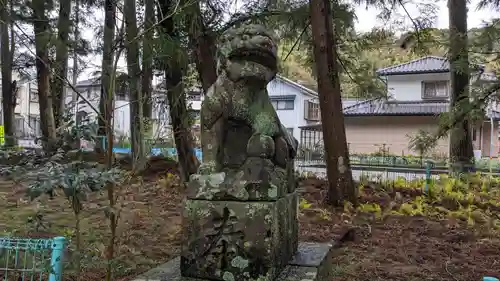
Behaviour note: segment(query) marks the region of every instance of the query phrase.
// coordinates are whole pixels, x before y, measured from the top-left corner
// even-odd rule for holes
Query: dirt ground
[[[320,200],[324,195],[324,184],[319,181],[306,180],[302,182],[300,189],[309,207],[302,209],[300,216],[300,235],[302,241],[332,242],[347,228],[355,228],[354,241],[346,242],[337,252],[333,267],[336,281],[384,280],[388,281],[445,280],[466,281],[479,280],[486,275],[500,277],[500,231],[482,226],[467,226],[466,222],[450,218],[435,220],[420,216],[404,216],[388,215],[381,219],[375,219],[370,215],[346,213],[341,210],[333,210],[323,205]],[[178,255],[181,221],[182,189],[174,172],[163,162],[162,173],[147,176],[147,181],[133,183],[121,189],[119,235],[117,250],[118,262],[114,265],[116,279],[124,281]],[[66,261],[75,260],[75,218],[67,201],[60,195],[51,201],[47,198],[33,202],[26,201],[16,187],[7,182],[0,182],[0,235],[8,234],[17,236],[48,237],[55,235],[63,235],[70,238],[72,243],[66,254]],[[83,244],[81,254],[83,271],[78,280],[103,280],[105,275],[104,266],[105,245],[108,239],[108,222],[104,215],[106,200],[104,194],[90,197],[80,218]],[[74,264],[68,262],[64,280],[76,280],[73,272]],[[361,198],[366,202],[372,199]]]

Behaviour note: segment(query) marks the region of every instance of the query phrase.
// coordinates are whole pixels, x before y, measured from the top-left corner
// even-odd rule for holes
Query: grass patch
[[[118,229],[118,236],[115,265],[113,266],[116,278],[135,275],[169,259],[178,253],[178,240],[180,236],[180,206],[182,202],[178,180],[175,176],[169,176],[150,182],[137,181],[131,184],[117,188],[119,195],[118,206],[122,206]],[[69,246],[65,255],[64,280],[74,280],[75,261],[77,254],[75,242],[75,217],[68,201],[63,194],[55,194],[53,200],[47,196],[41,197],[32,202],[28,201],[24,194],[13,187],[13,183],[2,181],[0,185],[0,227],[2,236],[44,238],[64,235],[69,241]],[[109,223],[105,214],[107,204],[107,196],[103,191],[89,196],[80,215],[80,232],[82,238],[80,256],[82,272],[79,280],[103,280],[105,275],[105,246],[109,238]]]
[[[419,180],[408,182],[402,180],[376,183],[368,181],[359,184],[360,206],[355,208],[347,203],[343,209],[333,209],[322,204],[326,183],[318,179],[302,180],[300,190],[305,190],[300,201],[300,236],[303,241],[329,242],[336,240],[346,227],[356,227],[356,239],[337,251],[331,265],[334,280],[358,281],[367,280],[480,280],[484,275],[496,276],[500,253],[500,236],[498,211],[500,194],[498,180],[472,175],[460,180],[453,179],[443,176],[432,183],[430,196],[423,193],[423,181]],[[132,183],[118,188],[118,204],[122,210],[119,223],[116,258],[114,266],[116,280],[126,280],[169,260],[179,253],[181,222],[182,191],[176,176],[164,176],[142,181],[138,179]],[[66,254],[64,280],[75,280],[74,268],[77,254],[75,244],[75,218],[69,203],[62,194],[56,194],[52,200],[46,196],[31,202],[26,199],[22,190],[11,183],[3,181],[0,185],[0,229],[3,235],[30,237],[49,237],[63,235],[71,242]],[[89,196],[80,217],[82,244],[80,254],[82,270],[79,280],[103,280],[105,275],[105,246],[109,237],[108,222],[105,215],[107,200],[105,193],[97,193]]]
[[[301,189],[306,191],[301,202],[301,239],[323,242],[336,241],[347,227],[353,227],[356,231],[355,241],[347,243],[343,251],[335,256],[332,267],[335,281],[392,280],[481,280],[483,276],[498,276],[498,265],[500,253],[500,187],[497,178],[482,177],[476,174],[458,179],[442,176],[431,184],[431,193],[428,195],[423,192],[424,180],[408,181],[374,182],[366,181],[359,184],[359,197],[361,204],[356,208],[346,203],[343,209],[334,209],[323,204],[324,191],[327,187],[326,183],[319,179],[308,179],[302,182]]]

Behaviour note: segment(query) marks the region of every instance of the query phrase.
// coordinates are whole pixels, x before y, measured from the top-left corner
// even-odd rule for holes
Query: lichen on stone
[[[205,217],[210,215],[209,207],[201,201],[197,200],[187,200],[184,205],[185,210],[186,210],[189,217]]]
[[[231,266],[236,267],[234,268],[244,269],[248,267],[249,265],[249,261],[240,256],[236,256],[236,257],[232,259],[231,264]]]
[[[270,184],[268,190],[268,197],[273,199],[276,198],[277,198],[278,194],[278,187],[272,184]]]
[[[235,279],[233,273],[227,271],[225,272],[224,273],[222,277],[224,281],[235,281]]]

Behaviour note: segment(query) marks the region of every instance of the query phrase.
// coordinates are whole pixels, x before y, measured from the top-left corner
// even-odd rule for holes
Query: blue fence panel
[[[151,154],[154,155],[159,156],[157,155],[173,156],[177,155],[177,153],[176,148],[152,148],[151,150]],[[113,147],[113,152],[115,153],[126,154],[130,154],[131,152],[131,148],[127,148]],[[201,162],[202,158],[202,153],[201,149],[197,148],[194,149],[195,155]]]
[[[64,237],[56,237],[52,239],[2,238],[0,236],[0,280],[45,281],[62,281],[62,270],[63,254],[66,241]]]

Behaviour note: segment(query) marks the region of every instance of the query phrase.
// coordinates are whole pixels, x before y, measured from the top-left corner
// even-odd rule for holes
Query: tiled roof
[[[83,80],[77,82],[76,86],[79,87],[97,86],[101,85],[101,82],[100,77],[93,77],[95,78],[91,78]]]
[[[350,117],[375,116],[435,116],[449,111],[449,101],[389,101],[377,98],[360,102],[350,106],[344,106],[344,116]],[[316,122],[318,123],[299,127],[300,128],[308,130],[321,130],[321,122]],[[496,121],[500,120],[500,112],[494,110],[492,115],[487,111],[486,118],[490,119],[491,117]]]
[[[449,112],[449,101],[388,101],[380,99],[375,99],[362,102],[349,107],[344,108],[344,116],[372,116],[376,115],[383,116],[407,116],[416,115],[420,116],[425,115],[429,116],[438,115],[442,113]],[[493,119],[500,119],[500,112],[497,111],[493,111]],[[486,117],[490,119],[490,113],[488,112]]]
[[[359,103],[344,109],[344,114],[347,115],[434,115],[449,111],[448,110],[449,101],[434,101],[430,102],[420,101],[388,101],[380,99],[375,99]]]
[[[342,103],[344,109],[348,107],[350,107],[364,101],[356,100],[348,100],[344,99],[343,98]]]
[[[378,75],[384,75],[407,74],[422,73],[432,73],[449,72],[450,67],[449,63],[447,59],[443,57],[431,56],[427,56],[422,58],[417,59],[404,63],[376,70]]]
[[[377,70],[377,74],[382,76],[387,75],[417,74],[422,73],[445,73],[450,71],[450,65],[448,59],[443,57],[433,56],[428,56],[417,59],[404,63],[383,68]],[[481,72],[481,80],[491,81],[496,80],[496,74],[492,72]],[[474,69],[480,69],[484,70],[484,65],[473,64],[472,67]]]

